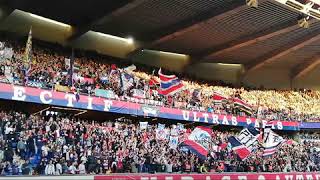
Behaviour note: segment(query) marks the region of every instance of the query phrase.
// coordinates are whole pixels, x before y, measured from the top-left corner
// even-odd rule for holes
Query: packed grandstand
[[[320,91],[311,85],[306,88],[287,88],[264,88],[263,81],[258,85],[246,84],[243,78],[257,69],[272,64],[276,59],[294,52],[293,60],[297,56],[305,60],[309,54],[312,58],[296,65],[290,73],[291,82],[305,75],[320,64],[318,49],[310,50],[320,38],[318,34],[320,23],[309,17],[317,18],[318,6],[316,1],[251,0],[240,3],[236,0],[212,2],[206,5],[207,1],[192,2],[155,0],[154,1],[137,0],[130,2],[113,2],[115,7],[108,7],[111,14],[93,22],[90,15],[95,13],[88,7],[87,18],[81,17],[80,22],[73,21],[76,17],[66,18],[72,25],[65,24],[13,8],[33,11],[27,8],[30,3],[4,3],[0,1],[0,25],[10,22],[10,15],[27,19],[17,21],[17,26],[30,18],[40,20],[30,23],[36,26],[27,26],[28,36],[23,38],[0,27],[0,178],[25,179],[83,179],[87,180],[112,179],[220,179],[224,180],[237,179],[304,179],[311,180],[320,178]],[[187,67],[196,64],[195,59],[200,57],[200,64],[211,58],[218,62],[222,55],[229,61],[236,57],[235,63],[243,63],[244,69],[236,69],[237,83],[213,78],[205,79],[192,76],[185,69],[178,71],[170,69],[171,64],[161,63],[153,65],[134,62],[133,57],[148,48],[160,49],[157,53],[164,53],[158,45],[202,28],[207,29],[201,35],[208,31],[209,27],[219,28],[209,34],[217,38],[210,43],[198,36],[201,41],[206,41],[208,47],[181,48],[178,43],[173,45],[190,52],[191,59]],[[150,11],[150,24],[158,24],[160,33],[135,33],[132,25],[122,27],[128,32],[132,31],[138,38],[146,39],[158,35],[158,39],[148,43],[134,44],[133,40],[90,31],[107,22],[109,26],[103,30],[124,35],[112,23],[124,13],[129,12],[128,18],[139,17],[139,12],[134,9],[141,7],[140,11]],[[232,24],[246,24],[245,16],[255,17],[266,16],[267,13],[269,21],[250,19],[257,24],[257,30],[248,25],[239,27],[239,32],[223,21]],[[89,38],[83,43],[94,48],[78,48],[76,40],[88,34],[93,33],[99,37],[94,40]],[[60,30],[47,32],[44,21],[64,28],[65,32],[59,35]],[[105,48],[107,53],[97,51],[101,47],[99,38],[107,40],[111,45]],[[170,18],[170,14],[175,14],[177,7],[187,9],[190,15],[182,13],[178,16]],[[281,39],[283,34],[299,31],[296,36],[287,36],[295,42]],[[237,52],[243,48],[254,46],[253,53]],[[161,22],[168,23],[167,30],[160,28]],[[129,51],[122,57],[117,50]],[[270,43],[273,45],[259,47],[259,43]],[[58,42],[62,35],[66,39],[64,43]],[[278,22],[274,21],[273,15],[277,18],[284,15]],[[151,19],[158,14],[168,15],[159,17]],[[158,11],[163,9],[169,9],[167,13]],[[79,8],[86,5],[79,1]],[[61,11],[61,17],[69,15]],[[244,63],[251,57],[253,62]],[[188,56],[179,54],[174,57],[183,57]],[[221,24],[228,29],[219,29]],[[240,34],[249,31],[250,35]],[[295,21],[298,14],[298,26]],[[239,37],[230,37],[239,33]],[[227,53],[236,53],[234,57]],[[270,14],[270,9],[277,9]],[[98,12],[103,11],[95,6]],[[69,36],[69,29],[73,34]],[[197,40],[190,40],[196,44]],[[300,6],[308,9],[299,9]],[[127,23],[124,17],[123,24]],[[129,14],[134,10],[134,15]]]
[[[101,122],[88,119],[81,119],[71,114],[65,114],[44,113],[34,115],[13,110],[4,110],[0,112],[1,124],[1,148],[0,152],[1,170],[1,175],[48,175],[81,174],[137,173],[164,172],[168,173],[181,172],[197,172],[201,173],[214,172],[307,172],[320,171],[320,152],[318,140],[295,141],[293,135],[283,135],[284,140],[275,153],[268,157],[263,157],[264,147],[260,145],[247,157],[243,160],[230,146],[230,137],[239,135],[240,129],[229,131],[216,128],[210,132],[210,142],[205,157],[200,156],[187,148],[184,143],[196,127],[192,125],[173,122],[164,124],[158,123],[147,123],[142,115],[140,122],[134,122],[129,119],[125,122],[108,120]],[[31,67],[27,70],[24,64],[24,51],[23,44],[9,40],[2,39],[3,47],[12,48],[13,52],[12,56],[1,61],[0,75],[2,83],[33,87],[53,91],[61,91],[75,94],[81,99],[83,95],[96,96],[124,101],[136,99],[152,100],[152,105],[190,110],[194,111],[262,119],[268,122],[279,121],[301,121],[316,122],[319,115],[319,91],[304,90],[296,91],[259,90],[255,89],[241,88],[204,83],[183,79],[181,90],[169,95],[163,95],[161,88],[161,77],[164,73],[149,73],[138,66],[127,64],[116,64],[100,55],[88,56],[75,56],[74,61],[74,74],[70,76],[70,60],[61,47],[48,48],[34,43]],[[316,138],[320,134],[314,134]]]

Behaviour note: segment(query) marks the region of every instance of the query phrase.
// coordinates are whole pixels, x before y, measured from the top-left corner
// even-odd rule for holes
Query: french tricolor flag
[[[158,73],[159,74],[160,82],[160,88],[159,93],[166,96],[168,95],[172,95],[182,90],[184,86],[180,80],[174,75],[166,75],[162,74],[161,69],[160,69]]]
[[[251,123],[248,127],[243,129],[237,137],[233,136],[229,137],[228,140],[231,146],[233,151],[237,154],[239,158],[243,160],[247,158],[251,153],[257,149],[257,145],[259,144],[259,140],[261,136],[261,134]]]
[[[242,160],[247,158],[251,153],[251,151],[236,138],[237,137],[231,136],[228,140],[232,147],[232,150],[238,155],[241,160],[242,158]]]
[[[209,144],[211,143],[211,139],[212,131],[210,128],[201,126],[199,126],[195,128],[185,141],[183,141],[182,145],[188,149],[202,159],[206,159],[208,154]]]

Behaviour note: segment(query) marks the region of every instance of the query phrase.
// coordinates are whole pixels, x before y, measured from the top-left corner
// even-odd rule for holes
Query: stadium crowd
[[[184,78],[182,75],[178,77],[183,80],[184,90],[177,93],[171,96],[163,96],[157,92],[159,80],[154,73],[142,67],[130,72],[124,71],[133,77],[130,87],[124,89],[121,76],[123,73],[122,69],[131,64],[121,64],[110,61],[106,57],[99,55],[80,52],[76,53],[74,68],[73,80],[70,84],[70,67],[65,59],[70,57],[70,51],[54,45],[40,45],[34,44],[32,50],[32,61],[29,69],[25,64],[24,59],[24,54],[25,44],[3,39],[3,47],[9,47],[13,49],[13,55],[9,58],[0,57],[0,81],[4,82],[64,91],[74,91],[86,94],[97,95],[97,90],[102,90],[104,95],[108,95],[109,98],[116,98],[125,100],[129,100],[137,94],[144,99],[151,99],[159,102],[159,104],[171,107],[212,112],[223,114],[229,114],[253,117],[270,120],[303,121],[318,121],[320,116],[320,91],[302,90],[297,91],[289,90],[259,90],[243,88],[234,88],[230,86],[221,86],[221,83],[213,82],[199,82]],[[248,104],[249,109],[245,111],[236,107],[232,99],[238,98]],[[214,98],[217,94],[222,101],[217,102]]]
[[[193,129],[179,125],[165,125],[159,135],[160,125],[151,124],[146,127],[132,122],[126,122],[112,121],[99,123],[94,121],[82,120],[70,115],[46,115],[42,114],[30,115],[13,111],[0,111],[0,169],[1,175],[51,175],[74,174],[104,174],[113,173],[162,172],[173,173],[178,172],[182,173],[197,172],[201,173],[212,172],[311,172],[320,170],[320,151],[316,149],[319,144],[315,142],[293,143],[287,143],[281,146],[277,152],[270,158],[262,158],[260,149],[242,162],[233,151],[226,145],[228,137],[237,133],[237,131],[224,131],[214,130],[211,136],[212,140],[207,159],[200,158],[179,145]],[[171,136],[179,137],[177,145],[171,145],[169,140]]]

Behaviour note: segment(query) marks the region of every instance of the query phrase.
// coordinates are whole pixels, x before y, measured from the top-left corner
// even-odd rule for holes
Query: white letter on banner
[[[276,177],[276,180],[281,180],[278,174]]]
[[[259,175],[258,178],[258,180],[265,180],[265,177],[263,175]]]
[[[218,117],[219,119],[218,115],[214,114],[212,114],[212,116],[213,122],[211,123],[215,124],[219,124]]]
[[[260,124],[258,120],[256,118],[255,124],[255,128],[259,128],[260,126]]]
[[[220,179],[223,180],[231,180],[230,176],[224,176]]]
[[[19,87],[13,86],[14,91],[13,94],[12,100],[24,101],[26,97],[25,93],[24,95],[25,91],[25,88],[21,87]]]
[[[232,115],[231,121],[232,119],[232,125],[237,126],[238,124],[237,118],[233,116]]]
[[[285,179],[288,180],[293,180],[293,175],[285,175]]]
[[[210,176],[206,176],[206,180],[211,180]]]
[[[316,180],[320,180],[320,174],[319,174],[314,175],[316,176]]]
[[[208,122],[208,118],[209,114],[205,113],[202,114],[204,118],[204,122]]]
[[[181,180],[193,180],[193,177],[185,176],[183,176],[182,175]]]
[[[296,175],[296,180],[304,180],[304,179],[303,175],[299,174],[301,175]]]
[[[201,120],[199,119],[201,118],[197,117],[197,112],[193,112],[193,114],[194,120],[192,121],[199,122]]]
[[[74,100],[75,102],[76,98],[74,94],[66,94],[65,97],[66,100],[67,98],[68,102],[67,106],[69,107],[73,107],[73,102]]]
[[[238,176],[238,180],[247,180],[247,177],[245,176]]]
[[[296,174],[296,180],[304,180],[303,175],[302,174],[298,174],[297,176]]]
[[[277,124],[277,128],[280,130],[284,129],[283,128],[282,122],[278,121]]]
[[[111,105],[114,103],[110,100],[104,100],[105,106],[104,107],[104,111],[110,111]]]
[[[150,180],[157,180],[157,177],[150,177]]]
[[[313,176],[311,174],[307,174],[306,177],[307,180],[313,180]]]
[[[51,97],[52,99],[52,93],[49,91],[42,91],[40,94],[40,101],[44,104],[50,104],[52,101]],[[47,95],[51,98],[47,100],[45,98],[45,95]]]
[[[91,97],[86,98],[88,99],[88,102],[87,109],[93,109],[92,104],[92,102],[93,98]]]
[[[228,120],[226,116],[223,116],[223,119],[222,124],[226,125],[230,125],[229,124]]]
[[[262,125],[263,127],[261,128],[265,128],[265,127],[267,123],[267,121],[266,120],[262,120]]]
[[[250,118],[246,118],[246,121],[248,125],[252,123],[251,119]]]
[[[165,180],[173,180],[173,177],[165,177]]]
[[[182,110],[184,120],[189,120],[189,116],[190,112],[188,111],[186,111]]]

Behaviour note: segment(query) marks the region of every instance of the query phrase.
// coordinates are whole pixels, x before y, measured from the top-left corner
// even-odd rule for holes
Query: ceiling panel
[[[199,0],[195,1],[191,0],[148,0],[136,7],[123,14],[114,17],[112,21],[104,25],[97,30],[103,32],[122,36],[127,35],[143,36],[147,36],[150,34],[143,34],[146,33],[152,33],[162,29],[170,28],[172,26],[182,21],[187,20],[190,22],[196,17],[214,9],[219,9],[230,6],[230,4],[240,1],[235,0]]]
[[[264,41],[260,41],[256,43],[249,46],[245,46],[236,50],[232,51],[216,56],[210,56],[206,59],[214,61],[218,60],[225,60],[229,62],[236,63],[241,63],[246,64],[253,60],[255,60],[276,50],[285,47],[289,47],[293,46],[306,37],[310,35],[316,35],[320,33],[320,22],[315,22],[317,23],[312,24],[309,29],[300,28],[298,27],[294,30],[287,33],[278,35]]]
[[[82,0],[78,1],[70,0],[56,0],[52,1],[42,0],[8,0],[8,5],[14,8],[33,13],[41,16],[72,25],[85,25],[100,18],[116,9],[121,7],[133,0],[118,0],[114,1],[98,0]]]
[[[271,1],[267,1],[260,4],[258,8],[247,8],[237,13],[218,20],[214,20],[210,21],[204,25],[191,31],[185,33],[162,43],[156,46],[156,48],[163,50],[179,52],[183,52],[191,54],[203,51],[202,50],[218,46],[232,41],[239,38],[262,31],[269,28],[273,26],[277,26],[296,19],[298,14],[283,7],[278,5]]]

